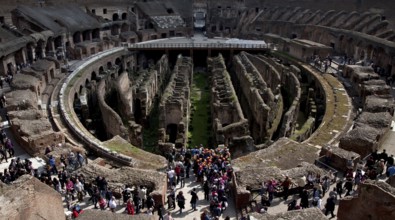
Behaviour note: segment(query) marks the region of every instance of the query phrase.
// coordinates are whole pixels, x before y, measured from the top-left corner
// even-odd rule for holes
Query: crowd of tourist
[[[194,175],[193,181],[195,181],[199,184],[199,188],[194,188],[189,192],[191,195],[190,203],[192,212],[197,210],[196,204],[198,200],[197,191],[199,189],[204,191],[204,198],[200,198],[209,202],[209,209],[202,212],[201,219],[217,219],[221,216],[223,212],[228,206],[229,186],[232,176],[233,171],[230,162],[230,154],[228,148],[207,149],[203,147],[199,148],[177,151],[175,150],[167,156],[169,163],[169,168],[167,172],[168,178],[169,193],[168,198],[168,209],[176,209],[176,203],[181,213],[185,207],[186,200],[185,197],[180,189],[184,187],[186,179],[190,178],[190,174],[191,168]],[[177,194],[177,186],[180,185],[179,191]]]

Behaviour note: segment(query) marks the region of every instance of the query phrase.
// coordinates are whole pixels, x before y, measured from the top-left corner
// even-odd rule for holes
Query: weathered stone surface
[[[328,218],[324,215],[322,211],[317,208],[307,208],[309,209],[294,210],[277,214],[273,215],[267,214],[252,213],[251,215],[255,218],[259,220],[327,220]]]
[[[102,144],[106,146],[110,149],[115,150],[125,155],[132,157],[133,161],[133,167],[138,168],[144,169],[161,170],[165,169],[167,165],[167,160],[163,157],[143,150],[132,145],[125,140],[118,136],[116,136]]]
[[[361,126],[368,125],[374,128],[381,129],[387,129],[391,126],[392,116],[387,112],[372,113],[368,112],[363,112],[357,119],[355,122],[357,127]]]
[[[13,111],[9,111],[8,113],[10,120],[17,118],[21,120],[35,120],[39,119],[43,117],[43,113],[41,110],[33,109],[26,109],[28,110]]]
[[[349,151],[352,151],[357,153],[361,155],[362,158],[366,156],[378,148],[378,140],[380,139],[381,133],[378,129],[373,128],[367,125],[364,126],[361,126],[357,127],[349,132],[344,136],[340,139],[339,147]]]
[[[23,90],[28,89],[37,93],[39,93],[37,90],[40,84],[39,80],[35,77],[30,75],[20,74],[16,74],[13,78],[11,85],[12,88],[18,90]]]
[[[345,150],[341,148],[334,146],[330,146],[332,147],[322,147],[320,152],[320,156],[324,156],[321,162],[323,162],[332,167],[340,171],[346,171],[347,167],[347,161],[354,157],[354,159],[355,163],[360,160],[360,155],[354,152]],[[330,155],[330,158],[326,158],[326,157]]]
[[[113,189],[125,186],[126,184],[129,186],[138,186],[142,185],[146,186],[148,190],[155,200],[155,204],[164,204],[166,196],[167,184],[167,177],[165,173],[150,170],[146,170],[134,168],[126,167],[122,167],[118,169],[111,169],[95,164],[88,164],[87,166],[83,166],[80,170],[76,171],[79,174],[83,174],[86,179],[94,179],[98,176],[105,177],[107,181],[109,186]]]
[[[393,114],[394,110],[394,101],[392,97],[384,98],[373,95],[372,96],[368,96],[366,97],[364,105],[363,110],[369,112],[383,112],[385,111],[391,113],[389,114]]]
[[[290,168],[292,169],[283,170],[276,167],[270,166],[268,167],[247,169],[234,172],[236,176],[238,186],[246,188],[248,190],[256,190],[261,188],[263,182],[273,179],[280,181],[284,180],[285,176],[289,176],[292,179],[297,179],[301,177],[305,176],[310,172],[317,174],[324,175],[328,173],[326,171],[318,167],[313,164],[302,162],[298,167]]]
[[[37,109],[37,97],[35,93],[29,90],[15,90],[5,94],[6,102],[6,107],[8,111],[16,110],[33,109]]]
[[[52,188],[30,175],[24,175],[10,185],[0,184],[0,218],[3,219],[47,219],[45,220],[61,219],[65,218],[61,195]]]
[[[378,181],[367,180],[367,181],[360,185],[358,191],[358,196],[354,197],[346,197],[340,200],[339,205],[338,214],[338,219],[346,220],[363,219],[375,219],[380,220],[395,219],[395,214],[394,210],[395,204],[395,189],[386,183]]]
[[[395,176],[392,176],[388,178],[387,183],[390,185],[395,188]]]
[[[237,171],[237,169],[244,170],[242,169],[260,168],[270,166],[277,167],[284,170],[293,168],[298,166],[302,162],[314,163],[315,159],[318,158],[319,149],[315,147],[300,143],[294,141],[287,138],[282,138],[267,148],[249,154],[236,159],[232,161],[233,165]]]
[[[94,220],[103,219],[122,220],[152,220],[156,219],[156,217],[152,215],[143,214],[135,215],[128,215],[124,213],[121,214],[98,210],[88,209],[90,210],[84,210],[84,212],[80,215],[79,215],[78,219],[83,220]]]

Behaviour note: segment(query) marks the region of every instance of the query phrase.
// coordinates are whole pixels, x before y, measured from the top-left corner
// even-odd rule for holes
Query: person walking
[[[326,211],[325,209],[325,213],[326,217],[329,213],[331,213],[331,217],[333,218],[335,217],[334,213],[335,207],[335,198],[332,196],[330,196],[327,200],[325,207]]]
[[[196,187],[195,189],[194,187],[191,193],[191,200],[190,202],[193,210],[196,211],[197,211],[196,206],[196,205],[198,198],[196,191]]]
[[[180,214],[182,213],[182,209],[185,209],[185,198],[182,191],[180,191],[177,196],[176,198],[178,205],[180,209]]]

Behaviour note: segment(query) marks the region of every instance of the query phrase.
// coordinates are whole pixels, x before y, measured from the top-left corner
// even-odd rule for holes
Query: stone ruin
[[[0,217],[3,219],[44,219],[48,220],[55,219],[64,219],[64,212],[61,195],[52,188],[31,175],[23,175],[10,185],[6,185],[0,181],[0,208],[1,212]]]
[[[166,145],[166,143],[173,143],[177,148],[184,147],[187,142],[187,134],[189,121],[190,107],[190,86],[193,74],[193,63],[191,58],[179,55],[172,74],[169,84],[163,94],[159,107],[159,145]]]
[[[358,186],[358,196],[352,197],[347,197],[339,201],[339,207],[337,215],[338,219],[350,220],[357,219],[376,219],[380,220],[389,219],[395,219],[394,205],[395,207],[395,188],[384,182],[368,180]]]
[[[282,181],[285,175],[287,175],[294,180],[306,175],[310,172],[321,174],[326,174],[326,171],[312,164],[318,157],[319,148],[296,142],[287,138],[281,138],[267,148],[259,150],[244,156],[234,159],[232,163],[235,171],[233,180],[236,205],[236,209],[242,209],[250,204],[253,191],[258,191],[261,187],[263,182],[271,179],[275,179],[278,181]]]
[[[124,166],[120,168],[112,168],[112,169],[96,164],[92,163],[83,167],[75,172],[75,174],[83,174],[86,180],[94,180],[97,176],[101,176],[106,178],[109,186],[119,197],[123,186],[127,185],[130,187],[136,187],[145,186],[147,190],[154,200],[156,205],[162,204],[163,205],[165,204],[167,188],[167,177],[166,173],[160,172],[154,170],[134,168]]]
[[[326,220],[328,219],[324,214],[322,211],[317,208],[306,208],[308,209],[294,210],[293,210],[276,214],[263,214],[255,213],[249,214],[256,219],[261,220],[280,220],[278,219],[285,220]]]
[[[152,215],[123,215],[116,213],[108,212],[104,212],[101,210],[88,209],[81,213],[78,217],[78,219],[83,220],[88,220],[107,219],[126,220],[156,220],[157,217],[156,217]]]
[[[276,113],[279,107],[278,96],[277,99],[270,88],[269,88],[257,69],[249,59],[246,53],[242,52],[240,54],[233,57],[234,70],[237,79],[240,83],[240,89],[242,94],[241,105],[246,108],[247,117],[251,125],[250,132],[256,143],[262,143],[271,139],[274,131],[268,131],[272,127],[277,115]]]
[[[379,76],[375,73],[371,67],[363,67],[350,65],[346,65],[344,73],[344,76],[350,79],[353,88],[358,91],[359,96],[362,100],[362,112],[357,117],[353,129],[341,138],[339,143],[339,147],[349,151],[357,152],[363,159],[365,157],[378,148],[386,135],[391,129],[391,121],[393,113],[393,99],[390,93],[390,90],[383,80],[378,80]]]
[[[46,105],[49,101],[51,93],[61,76],[60,71],[57,67],[57,62],[50,59],[46,59],[38,61],[29,67],[22,70],[21,73],[17,74],[11,85],[12,90],[5,94],[6,103],[5,107],[7,110],[11,128],[14,134],[16,141],[30,154],[36,156],[43,156],[46,147],[51,146],[56,146],[59,144],[68,150],[77,149],[82,152],[82,149],[71,145],[64,145],[65,141],[64,132],[56,131],[50,121],[46,109]]]
[[[135,73],[124,72],[117,74],[117,68],[111,73],[107,73],[105,77],[100,81],[96,90],[101,114],[108,138],[118,135],[127,140],[135,146],[140,147],[144,146],[142,136],[143,128],[146,124],[150,113],[154,105],[155,100],[157,96],[161,97],[163,90],[163,86],[168,77],[169,73],[168,59],[165,54],[155,63],[151,63],[147,69],[143,68]],[[95,85],[90,85],[91,89]]]
[[[231,81],[230,76],[226,69],[225,63],[221,54],[217,57],[213,58],[208,58],[208,70],[211,74],[212,82],[211,94],[212,106],[211,106],[213,121],[213,128],[215,135],[215,145],[217,146],[221,144],[232,147],[230,149],[232,155],[237,155],[236,151],[252,151],[254,150],[253,146],[248,147],[248,143],[253,141],[249,135],[248,120],[245,119],[237,96]],[[247,146],[240,149],[233,148],[233,143],[236,138],[241,139],[245,139],[245,143],[241,145]]]

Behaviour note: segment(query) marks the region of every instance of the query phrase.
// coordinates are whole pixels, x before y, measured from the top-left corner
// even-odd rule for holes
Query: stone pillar
[[[33,45],[31,45],[30,48],[32,55],[31,53],[32,61],[32,62],[36,59],[35,48],[35,46]]]

